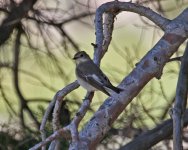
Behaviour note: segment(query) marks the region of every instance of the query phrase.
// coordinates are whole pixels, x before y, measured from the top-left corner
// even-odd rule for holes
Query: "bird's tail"
[[[123,89],[116,87],[113,86],[112,90],[115,92],[119,94],[122,90],[123,92]]]

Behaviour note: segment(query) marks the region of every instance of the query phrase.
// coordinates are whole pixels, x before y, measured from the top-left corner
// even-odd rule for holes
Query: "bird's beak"
[[[71,58],[75,60],[77,57],[73,56],[75,57]]]

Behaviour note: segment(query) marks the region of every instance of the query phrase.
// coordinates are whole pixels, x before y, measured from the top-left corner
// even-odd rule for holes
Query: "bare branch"
[[[23,110],[25,109],[34,121],[38,129],[39,127],[39,123],[38,121],[31,110],[30,109],[27,104],[27,102],[22,93],[19,86],[19,75],[18,71],[19,65],[20,47],[20,40],[22,32],[21,26],[19,29],[18,27],[17,39],[16,37],[14,52],[14,63],[13,70],[14,84],[16,91],[20,101],[20,115],[22,119],[21,122],[22,120],[22,125],[24,125],[23,120]]]
[[[181,57],[177,57],[169,59],[168,63],[169,62],[176,61],[181,61],[182,57],[181,55]]]
[[[42,120],[40,127],[40,130],[42,141],[45,141],[46,139],[46,133],[45,126],[49,117],[51,112],[52,112],[52,110],[54,107],[56,101],[55,97],[50,103],[48,106],[48,108],[47,108],[43,117]],[[46,149],[46,145],[44,143],[44,147],[42,144],[43,147],[41,148],[44,150]]]
[[[54,133],[43,141],[34,146],[35,147],[30,148],[30,150],[34,150],[38,149],[43,146],[43,147],[50,142],[55,140],[59,138],[60,137],[70,138],[69,134],[70,136],[71,134],[72,144],[78,146],[79,146],[79,143],[82,142],[82,144],[80,144],[81,147],[84,144],[88,144],[85,142],[83,142],[79,140],[78,133],[78,126],[81,120],[82,120],[86,113],[89,108],[91,102],[92,96],[93,98],[93,93],[91,93],[83,102],[78,112],[75,116],[71,123],[67,126],[61,129],[54,131]],[[75,82],[73,82],[72,85],[72,87],[74,83],[75,85]],[[45,124],[45,119],[44,122],[43,124]],[[70,134],[69,132],[70,130]],[[44,134],[43,132],[42,134]],[[76,83],[77,85],[77,82]]]
[[[96,42],[97,48],[95,49],[94,60],[95,63],[98,64],[105,53],[106,51],[103,50],[104,37],[103,32],[103,14],[105,13],[109,13],[116,14],[122,11],[128,11],[137,13],[140,15],[144,16],[149,19],[156,24],[163,30],[166,30],[167,26],[170,22],[171,21],[161,16],[150,9],[140,5],[129,2],[125,2],[113,1],[114,2],[109,2],[102,5],[97,9],[96,14],[95,20],[96,36]]]
[[[86,139],[91,142],[89,142],[89,148],[94,148],[109,130],[112,124],[120,114],[132,100],[153,77],[161,78],[160,77],[162,74],[162,69],[169,59],[187,37],[187,31],[183,29],[188,28],[187,24],[181,22],[184,22],[188,13],[188,9],[184,9],[186,10],[176,18],[169,23],[169,20],[163,19],[157,15],[161,20],[161,25],[163,29],[167,29],[164,35],[154,47],[144,57],[132,72],[121,82],[120,87],[126,89],[118,95],[114,95],[114,97],[108,98],[94,115],[85,127],[80,133],[80,138]],[[101,11],[104,12],[106,8],[104,3],[100,8],[101,10],[98,12],[96,12],[96,28],[96,32],[98,32],[97,37],[100,44],[96,46],[100,52],[102,43],[100,43],[103,38],[102,34],[103,29],[101,25],[102,20],[102,16]],[[140,7],[139,13],[153,20],[155,15],[151,17],[150,15],[148,16],[150,9]],[[112,9],[116,5],[114,1],[111,3],[106,3],[108,7]],[[114,8],[124,8],[125,4],[123,3],[117,2],[118,6]],[[137,5],[130,4],[129,11],[133,11],[132,7]],[[95,58],[99,59],[101,55],[97,55],[95,52]],[[166,26],[165,28],[164,22]]]
[[[146,17],[152,21],[164,30],[165,34],[151,50],[151,51],[147,53],[134,69],[127,77],[123,79],[120,85],[121,88],[125,90],[119,94],[115,94],[104,102],[99,109],[90,120],[86,125],[82,131],[78,134],[78,126],[80,122],[84,116],[91,102],[92,97],[85,100],[82,105],[79,111],[82,115],[76,115],[72,122],[67,126],[62,129],[63,131],[70,131],[70,133],[63,133],[69,135],[71,134],[72,142],[69,149],[77,149],[79,145],[83,149],[95,149],[96,145],[99,143],[109,130],[114,122],[120,114],[132,100],[142,89],[151,79],[155,77],[159,79],[161,77],[163,68],[165,64],[169,61],[170,57],[176,52],[179,46],[184,42],[187,37],[188,33],[187,34],[188,29],[187,20],[188,9],[187,9],[175,19],[171,21],[164,18],[150,9],[136,4],[123,2],[113,1],[102,5],[97,9],[95,22],[96,32],[96,42],[94,45],[95,50],[94,55],[94,62],[99,65],[101,59],[104,55],[107,50],[110,43],[113,29],[113,22],[116,15],[121,11],[129,11],[137,13]],[[59,117],[59,110],[63,99],[61,97],[60,101],[56,101],[56,108],[54,109],[53,128],[55,129],[56,133],[61,130],[60,128]],[[50,139],[46,138],[44,146],[48,142],[56,140],[58,136]],[[42,146],[42,142],[38,144],[38,148]],[[106,13],[106,18],[103,20],[104,13]],[[62,135],[63,138],[66,135]]]
[[[180,71],[177,85],[176,90],[176,95],[175,99],[174,108],[172,109],[173,125],[173,148],[176,150],[181,150],[183,149],[182,142],[182,133],[183,121],[183,117],[187,102],[188,84],[188,71],[187,67],[188,65],[188,42],[184,53],[184,54],[182,58]]]
[[[172,135],[173,129],[173,120],[171,119],[169,119],[165,121],[151,130],[149,130],[143,133],[137,137],[132,141],[126,145],[120,148],[120,150],[138,150],[142,149],[143,150],[147,150],[151,148],[153,146],[159,142],[168,138]],[[184,120],[184,127],[188,125],[188,110],[185,111]]]
[[[109,12],[105,14],[103,28],[104,28],[103,31],[103,35],[104,37],[103,42],[103,46],[102,50],[105,52],[107,51],[112,38],[112,34],[114,27],[114,20],[116,16],[119,12],[117,12],[113,13]]]
[[[33,6],[35,4],[36,0],[23,0],[20,4],[19,6],[13,8],[9,14],[8,14],[7,18],[5,18],[1,25],[0,30],[1,35],[0,38],[0,45],[2,45],[9,37],[15,27],[19,24],[21,20],[28,12]]]
[[[58,91],[54,98],[55,100],[55,106],[53,112],[53,130],[55,131],[61,128],[60,121],[60,111],[64,97],[69,93],[79,87],[79,85],[77,81],[74,82],[68,85],[64,88],[62,90]]]
[[[46,141],[43,141],[37,144],[33,147],[28,150],[36,150],[43,146],[44,146],[50,142],[56,139],[65,135],[67,135],[68,130],[67,132],[66,128],[63,128],[55,132],[50,136],[46,139],[44,140]]]
[[[80,14],[77,14],[67,19],[62,20],[60,23],[56,23],[52,20],[48,20],[48,21],[41,20],[35,17],[32,17],[28,16],[27,19],[30,19],[38,22],[39,23],[44,23],[49,25],[61,27],[66,24],[69,23],[71,23],[73,21],[78,21],[80,19],[90,16],[94,15],[94,12],[89,12],[91,13],[85,12],[84,12]]]
[[[46,110],[45,114],[44,114],[40,128],[41,135],[42,139],[43,142],[46,138],[45,126],[48,119],[53,108],[54,108],[53,115],[54,116],[53,119],[53,125],[54,131],[58,131],[56,130],[60,129],[60,124],[59,120],[60,122],[59,115],[60,111],[63,100],[64,97],[69,93],[80,86],[78,85],[77,81],[74,82],[68,85],[64,88],[58,91],[51,102]],[[55,105],[55,109],[54,107]]]

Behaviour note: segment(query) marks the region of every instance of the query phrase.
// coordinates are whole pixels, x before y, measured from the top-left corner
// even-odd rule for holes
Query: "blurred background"
[[[93,48],[91,43],[95,43],[95,27],[94,22],[96,8],[109,0],[52,0],[0,0],[0,105],[0,149],[27,149],[40,141],[39,127],[46,108],[56,92],[64,87],[68,84],[76,80],[74,72],[75,64],[72,58],[75,53],[80,50],[84,50],[93,58]],[[168,111],[172,106],[174,99],[179,68],[179,62],[170,62],[165,66],[161,80],[154,79],[146,85],[140,93],[129,105],[114,124],[113,128],[98,147],[98,149],[116,149],[130,140],[143,131],[150,129],[169,117]],[[128,12],[121,12],[115,20],[114,30],[110,47],[101,62],[101,68],[113,83],[114,85],[118,85],[125,76],[127,76],[144,55],[151,49],[162,36],[163,32],[149,20],[136,14]],[[188,5],[188,0],[132,0],[132,2],[149,7],[168,19],[172,19],[179,15]],[[61,120],[62,126],[68,124],[75,114],[81,104],[86,92],[83,88],[78,88],[66,97],[62,109],[62,116]],[[96,92],[89,111],[81,123],[80,128],[84,125],[103,102],[107,96],[100,92]],[[168,149],[169,144],[169,140],[165,140],[162,144],[155,146],[159,149]],[[184,45],[182,45],[173,57],[181,56],[184,49]],[[51,120],[50,118],[46,129],[49,135],[52,133]],[[62,142],[63,149],[67,149],[69,143]]]

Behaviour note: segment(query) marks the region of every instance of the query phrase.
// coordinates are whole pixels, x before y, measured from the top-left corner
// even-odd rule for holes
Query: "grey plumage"
[[[116,93],[121,93],[119,92],[123,90],[122,89],[115,87],[114,87],[106,76],[100,69],[91,59],[88,54],[84,51],[79,51],[81,52],[76,53],[73,59],[75,59],[76,63],[76,76],[78,81],[80,85],[86,89],[87,91],[92,92],[98,90],[102,91],[103,92],[109,96],[111,95],[112,91]]]

